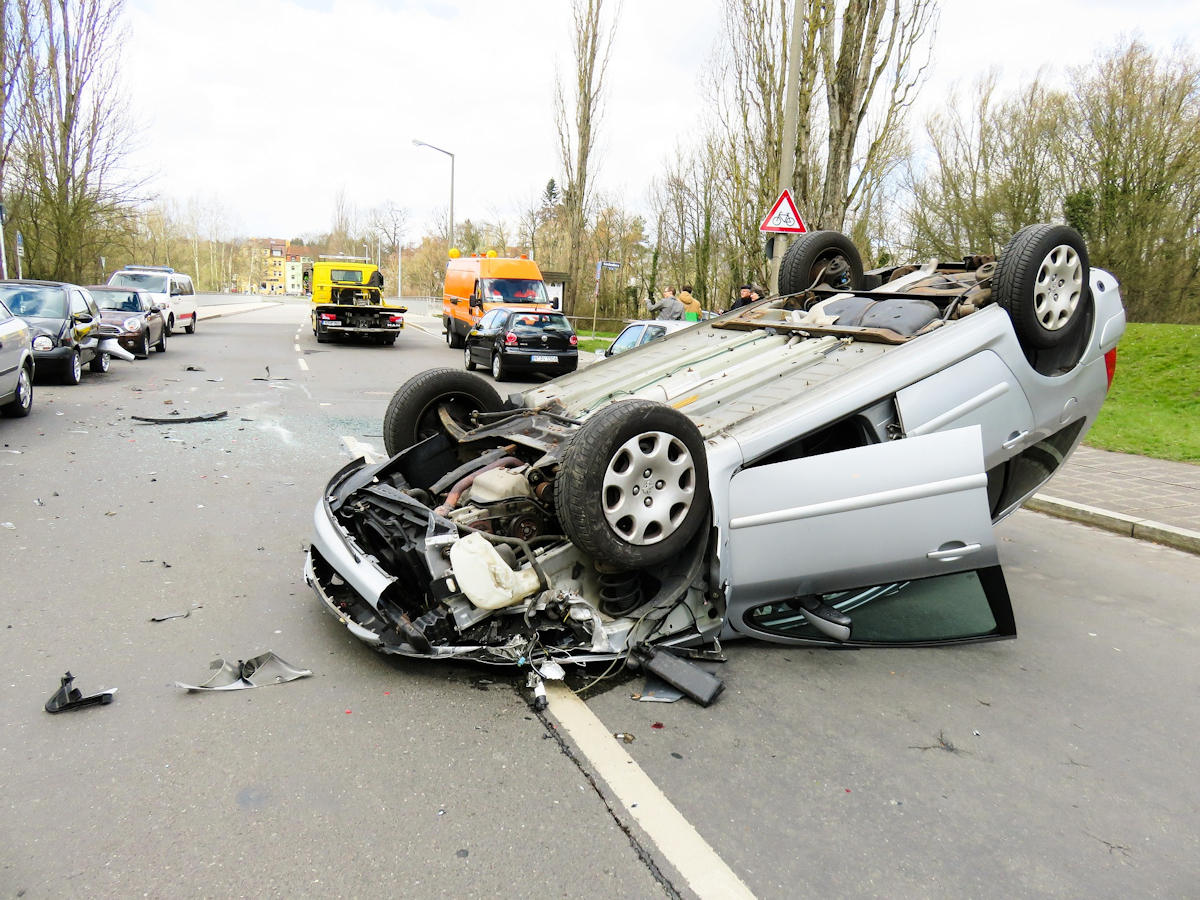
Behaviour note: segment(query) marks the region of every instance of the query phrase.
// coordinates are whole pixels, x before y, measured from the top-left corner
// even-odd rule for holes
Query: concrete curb
[[[252,305],[238,305],[238,308],[217,308],[214,312],[210,307],[208,311],[202,307],[197,307],[197,315],[200,321],[236,315],[281,305],[277,302],[263,302]]]
[[[1102,528],[1119,534],[1153,542],[1194,554],[1200,554],[1200,533],[1147,519],[1139,518],[1042,494],[1038,494],[1026,501],[1024,507],[1034,511]]]

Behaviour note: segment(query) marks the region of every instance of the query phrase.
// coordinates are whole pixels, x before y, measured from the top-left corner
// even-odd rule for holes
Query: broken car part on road
[[[78,688],[73,687],[74,676],[68,671],[63,675],[59,689],[45,702],[45,710],[49,713],[56,713],[73,710],[95,705],[107,705],[112,703],[117,692],[116,688],[110,689],[85,697]]]
[[[378,651],[428,659],[465,659],[496,665],[608,662],[654,657],[653,648],[687,649],[740,636],[803,646],[931,646],[1014,637],[1015,627],[992,528],[1049,479],[1087,432],[1104,401],[1125,319],[1115,278],[1089,266],[1083,240],[1069,228],[1041,224],[1021,230],[998,257],[864,271],[849,239],[835,232],[810,232],[791,246],[782,266],[782,295],[697,324],[502,401],[489,382],[459,369],[428,370],[404,383],[389,403],[383,430],[389,459],[374,465],[358,459],[335,474],[317,505],[304,575],[326,608],[357,637]],[[719,683],[685,674],[678,685],[696,698],[715,697]]]
[[[312,670],[296,668],[272,652],[268,651],[260,655],[246,660],[238,660],[236,666],[221,657],[209,664],[213,674],[200,685],[192,685],[177,681],[176,685],[190,692],[242,690],[287,682],[313,675]]]

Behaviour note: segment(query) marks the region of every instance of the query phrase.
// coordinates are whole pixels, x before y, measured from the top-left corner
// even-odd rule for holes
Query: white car
[[[193,284],[190,276],[176,272],[172,267],[128,265],[123,269],[113,273],[107,282],[108,286],[136,289],[154,305],[162,308],[168,336],[180,327],[189,334],[195,333],[197,321],[197,309]]]
[[[606,350],[597,351],[597,356],[610,357],[650,342],[674,332],[698,323],[687,321],[654,319],[656,320],[639,320],[629,323]]]

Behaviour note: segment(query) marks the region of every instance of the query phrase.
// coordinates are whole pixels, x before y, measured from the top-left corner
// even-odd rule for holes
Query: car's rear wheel
[[[555,481],[554,498],[556,513],[566,533],[579,548],[605,564],[637,569],[660,565],[681,553],[708,516],[709,500],[707,465],[703,439],[694,423],[683,412],[648,400],[630,400],[612,404],[585,421],[563,452]]]
[[[165,353],[167,348],[167,331],[164,324],[164,326],[160,332],[159,339],[155,345],[155,350],[159,353]]]
[[[467,371],[474,371],[477,369],[477,365],[473,359],[471,353],[471,349],[469,345],[464,348],[464,366]]]
[[[75,349],[64,367],[62,377],[63,383],[70,385],[78,385],[82,379],[82,363],[79,350]]]
[[[28,415],[32,407],[33,397],[33,381],[29,366],[25,365],[19,369],[15,396],[12,401],[0,408],[0,414],[9,417],[24,417]]]
[[[440,417],[444,411],[456,425],[465,429],[474,427],[470,416],[476,412],[498,412],[503,402],[495,389],[481,377],[456,369],[443,368],[426,371],[408,380],[393,395],[384,417],[383,432],[385,447],[390,456],[432,435],[447,432]]]
[[[497,349],[493,353],[491,367],[491,372],[495,382],[503,381],[507,376],[507,369],[504,363],[501,350]]]
[[[1010,240],[997,261],[994,279],[994,297],[1011,317],[1015,331],[1022,344],[1033,350],[1049,349],[1071,341],[1088,317],[1087,308],[1090,302],[1088,253],[1082,237],[1072,228],[1062,225],[1039,224],[1024,227]]]
[[[110,362],[110,355],[104,352],[100,352],[89,362],[89,370],[93,373],[101,374],[105,373],[109,370]]]
[[[174,327],[175,323],[173,314],[171,314],[166,321],[165,330],[168,335],[171,335],[174,331]]]
[[[196,330],[198,318],[198,313],[194,312],[190,320],[188,325],[186,325],[184,329],[187,334],[194,334]]]
[[[861,289],[863,282],[863,266],[860,253],[851,240],[844,233],[833,231],[816,231],[801,235],[787,250],[782,261],[779,274],[779,289],[781,294],[793,294],[807,290],[819,284],[825,284],[832,288],[852,291]]]

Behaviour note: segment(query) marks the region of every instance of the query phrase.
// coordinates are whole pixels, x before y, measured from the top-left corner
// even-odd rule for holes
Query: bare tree
[[[129,134],[124,102],[117,88],[114,46],[120,39],[121,0],[42,0],[30,8],[31,23],[25,30],[25,49],[19,84],[27,102],[27,120],[14,147],[12,161],[17,168],[18,218],[25,227],[30,271],[44,277],[69,280],[93,279],[99,270],[99,259],[106,247],[115,244],[132,224],[131,185],[122,182],[119,174]]]
[[[569,243],[564,304],[568,313],[574,313],[579,295],[579,281],[584,268],[583,258],[587,218],[591,196],[590,168],[601,111],[604,82],[614,31],[602,21],[603,0],[572,0],[574,73],[573,116],[569,110],[561,78],[556,84],[555,109],[561,159],[566,177],[563,199]]]

